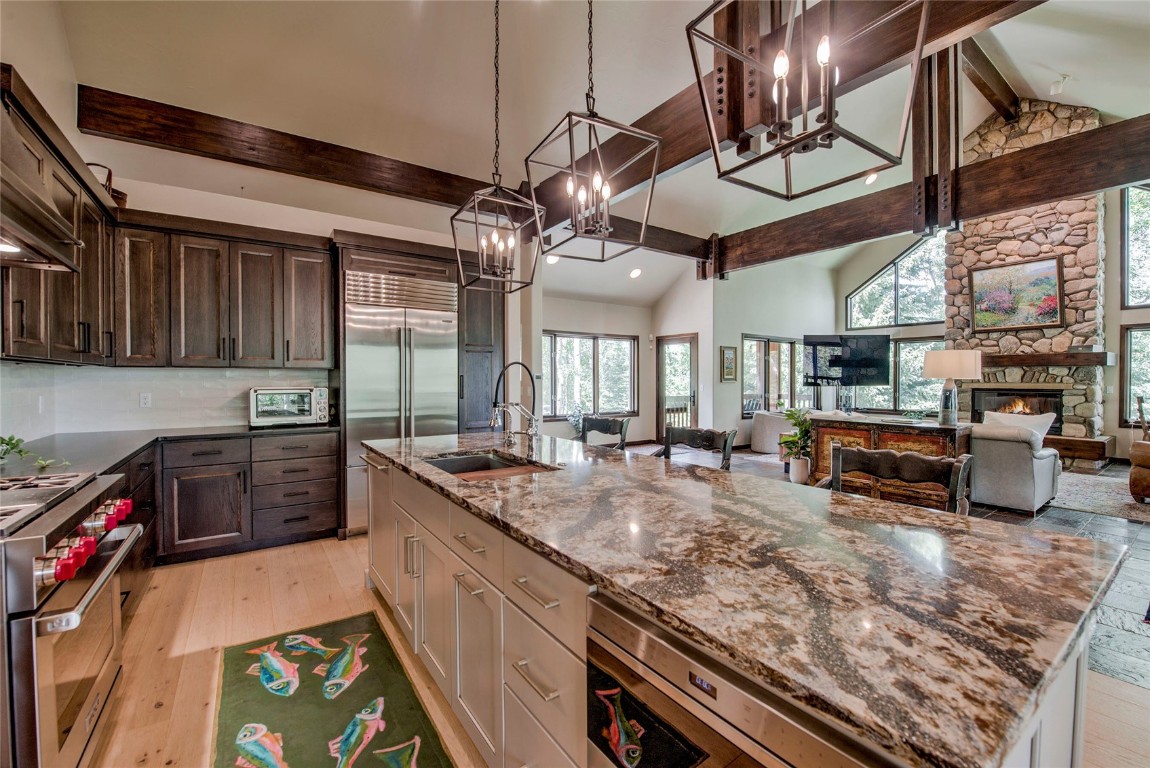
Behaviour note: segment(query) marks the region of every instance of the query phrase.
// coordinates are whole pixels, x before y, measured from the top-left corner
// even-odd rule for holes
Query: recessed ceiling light
[[[639,268],[634,268],[629,274],[630,278],[634,279],[637,278],[642,274],[642,270]]]
[[[876,172],[868,175],[865,179],[865,184],[868,185],[872,184],[876,181],[878,177],[878,173]]]
[[[551,254],[546,257],[546,262],[549,264],[556,264],[560,259],[559,255]]]
[[[21,248],[17,246],[6,241],[0,241],[0,252],[9,253],[17,253],[21,252]]]

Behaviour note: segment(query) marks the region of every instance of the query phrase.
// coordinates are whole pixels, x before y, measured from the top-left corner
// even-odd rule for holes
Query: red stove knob
[[[133,511],[133,501],[130,499],[120,499],[115,501],[113,507],[117,520],[121,522],[125,520]]]
[[[79,543],[79,540],[74,540],[77,542],[69,547],[66,557],[72,559],[77,569],[81,568],[87,563],[89,556],[86,548]]]
[[[112,531],[118,527],[119,520],[114,511],[106,514],[103,518],[103,524],[104,530],[108,532]]]
[[[75,575],[77,568],[76,562],[69,556],[61,557],[46,557],[39,560],[43,565],[36,570],[36,578],[40,586],[50,586],[54,584],[72,579]]]
[[[75,576],[78,566],[74,559],[70,556],[66,556],[61,558],[56,559],[53,568],[55,580],[59,582],[70,580]]]
[[[96,552],[98,543],[98,539],[93,536],[84,536],[80,537],[76,546],[82,551],[83,551],[86,558],[93,556]]]

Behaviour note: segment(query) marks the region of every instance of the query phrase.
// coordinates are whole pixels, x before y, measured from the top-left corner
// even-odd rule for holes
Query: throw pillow
[[[984,423],[1027,428],[1036,432],[1041,436],[1045,436],[1057,415],[1052,413],[1042,414],[1024,414],[988,412],[984,414]]]

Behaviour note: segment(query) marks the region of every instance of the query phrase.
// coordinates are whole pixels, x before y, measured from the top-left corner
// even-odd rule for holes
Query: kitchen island
[[[1121,546],[710,469],[545,437],[504,447],[499,435],[477,434],[363,443],[372,455],[600,591],[639,611],[738,671],[890,757],[893,764],[943,766],[999,766],[1018,758],[1016,748],[1049,698],[1067,697],[1062,729],[1081,731],[1081,678],[1075,685],[1072,664],[1081,670],[1093,612],[1125,553]],[[447,454],[495,450],[558,469],[471,483],[434,467],[425,460]]]

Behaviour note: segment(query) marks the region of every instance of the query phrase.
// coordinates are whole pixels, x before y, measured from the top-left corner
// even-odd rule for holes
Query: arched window
[[[945,230],[932,237],[925,238],[898,256],[887,266],[847,297],[848,330],[943,322],[945,318]]]

